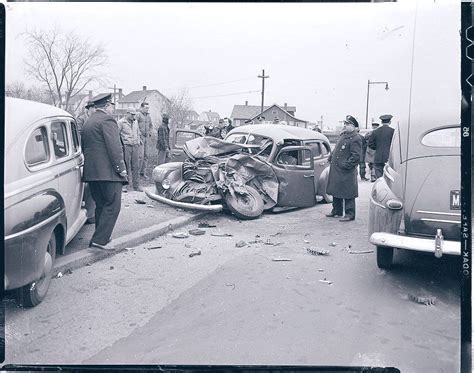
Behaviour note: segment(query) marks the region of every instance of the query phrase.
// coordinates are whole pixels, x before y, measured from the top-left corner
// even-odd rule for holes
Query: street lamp
[[[389,87],[388,82],[372,82],[369,80],[368,79],[367,92],[367,96],[366,115],[366,130],[368,127],[368,117],[369,99],[370,85],[373,84],[385,84],[385,90],[388,91]]]

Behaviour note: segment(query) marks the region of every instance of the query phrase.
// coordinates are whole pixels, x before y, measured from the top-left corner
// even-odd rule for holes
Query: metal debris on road
[[[114,266],[110,266],[110,268],[108,269],[113,270],[114,268]]]
[[[304,240],[304,243],[310,243],[310,241],[306,240]]]
[[[152,208],[154,208],[156,206],[148,204],[147,207]]]
[[[327,250],[314,248],[306,248],[307,252],[312,255],[325,256],[327,256],[331,253]]]
[[[318,269],[319,272],[324,272],[324,269]]]
[[[253,241],[249,241],[249,244],[254,244],[263,243],[264,241],[258,238],[261,236],[257,235],[256,235],[254,240]]]
[[[189,236],[189,234],[185,232],[177,232],[172,234],[172,237],[177,238],[188,238]]]
[[[135,199],[135,203],[138,204],[146,205],[147,203],[146,201],[139,199]]]
[[[198,223],[198,228],[212,228],[216,227],[216,225],[212,225],[205,221]]]
[[[73,273],[74,272],[70,269],[67,269],[64,273],[64,275],[69,275]]]
[[[286,261],[292,261],[292,259],[288,258],[283,258],[279,257],[278,258],[274,258],[271,260],[277,262]]]
[[[408,299],[419,304],[430,305],[435,305],[436,299],[436,297],[422,297],[416,296],[412,294],[408,294]]]
[[[236,243],[235,246],[236,247],[240,248],[245,246],[248,244],[244,241],[240,241]]]
[[[333,247],[337,246],[337,243],[333,242],[334,243],[330,243],[329,246]]]
[[[266,242],[263,244],[273,246],[277,246],[281,244],[281,242],[275,242],[277,243],[271,242],[270,238],[268,238]]]
[[[190,259],[191,258],[195,256],[201,255],[201,250],[196,251],[198,252],[193,252],[189,254]]]
[[[160,249],[163,247],[161,246],[150,246],[152,247],[147,247],[148,250]]]
[[[278,232],[274,234],[269,235],[272,237],[273,237],[283,234],[280,232]],[[261,236],[256,235],[259,237]]]
[[[185,245],[186,248],[191,248],[191,245],[187,243]]]
[[[349,254],[365,254],[372,253],[375,251],[373,250],[357,251],[358,250],[354,251],[349,249]]]
[[[236,289],[235,288],[235,284],[226,284],[225,286],[229,287],[232,286],[232,290]]]
[[[227,233],[211,233],[211,236],[222,237],[231,237],[234,235]]]
[[[189,234],[197,236],[202,235],[203,235],[207,232],[201,229],[192,229],[188,231],[189,233]]]
[[[325,283],[329,285],[333,284],[332,283],[332,281],[325,280],[327,279],[325,277],[323,280],[319,280],[319,282]]]
[[[60,272],[54,277],[57,278],[61,278],[63,276],[62,272]]]

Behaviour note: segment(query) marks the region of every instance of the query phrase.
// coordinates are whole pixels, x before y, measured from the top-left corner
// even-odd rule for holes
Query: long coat
[[[355,130],[351,132],[342,134],[329,158],[330,163],[330,167],[326,192],[334,197],[338,198],[349,199],[358,197],[357,168],[359,162],[362,149],[362,142],[360,136]]]
[[[385,163],[388,161],[390,150],[394,129],[387,125],[383,125],[372,132],[368,143],[368,147],[375,150],[374,163]]]
[[[365,157],[365,161],[370,164],[374,164],[375,150],[368,147],[368,144],[370,140],[372,133],[373,135],[373,130],[372,130],[365,135],[366,144],[367,144],[366,148]]]
[[[97,109],[87,120],[84,125],[82,130],[81,139],[82,148],[84,155],[83,181],[87,182],[94,181],[118,181],[123,183],[127,181],[118,174],[126,170],[118,125],[114,118],[101,109]]]

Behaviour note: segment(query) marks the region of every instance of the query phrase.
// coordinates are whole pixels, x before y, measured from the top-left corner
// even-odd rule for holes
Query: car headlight
[[[166,190],[169,189],[171,185],[169,180],[166,178],[162,181],[161,185],[162,183],[162,188]]]

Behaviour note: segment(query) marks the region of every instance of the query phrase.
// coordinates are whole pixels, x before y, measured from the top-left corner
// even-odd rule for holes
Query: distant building
[[[261,105],[248,105],[248,101],[245,101],[245,105],[234,105],[231,116],[234,126],[238,126],[246,124],[246,122],[251,120],[259,115],[261,110]],[[297,108],[293,106],[289,106],[285,103],[282,108],[285,111],[292,116],[294,116]],[[271,107],[272,106],[264,106],[264,112]]]
[[[220,115],[216,112],[210,110],[206,112],[202,112],[199,118],[200,121],[209,122],[213,122],[211,123],[217,124],[220,118]]]
[[[246,121],[245,120],[245,124],[284,124],[292,126],[302,127],[307,128],[308,124],[308,121],[297,118],[281,107],[276,104],[268,107],[261,114],[260,112],[253,117]]]

